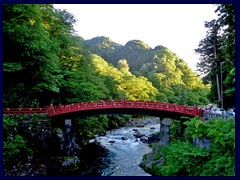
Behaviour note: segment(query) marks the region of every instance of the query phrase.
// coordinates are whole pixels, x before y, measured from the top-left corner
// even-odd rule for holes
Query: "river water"
[[[160,130],[160,124],[155,122],[155,123],[148,124],[143,127],[124,127],[120,128],[110,131],[104,136],[99,136],[92,140],[90,144],[86,148],[82,155],[86,161],[80,168],[77,175],[98,176],[152,176],[145,172],[139,165],[142,159],[144,154],[149,153],[151,150],[146,143],[144,143],[134,136],[136,131],[147,136]]]

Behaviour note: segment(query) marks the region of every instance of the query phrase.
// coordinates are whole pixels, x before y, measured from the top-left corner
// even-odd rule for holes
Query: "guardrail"
[[[49,109],[47,108],[3,108],[3,114],[14,115],[30,114],[49,114]]]
[[[224,119],[233,118],[236,116],[231,116],[224,114],[219,114],[208,112],[209,113],[203,112],[202,119],[203,117],[203,121],[204,120],[211,118],[223,118]]]

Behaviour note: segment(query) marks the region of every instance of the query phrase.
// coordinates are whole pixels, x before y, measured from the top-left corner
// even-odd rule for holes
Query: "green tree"
[[[12,169],[13,167],[14,166],[18,168],[25,168],[25,163],[29,162],[28,158],[32,155],[32,151],[27,145],[27,141],[23,136],[19,135],[17,130],[18,126],[18,122],[13,118],[9,116],[5,115],[3,117],[3,131],[4,135],[3,152],[3,160],[4,170],[6,171]]]
[[[4,7],[4,18],[3,20],[4,30],[3,34],[4,36],[4,100],[5,106],[11,107],[16,106],[32,106],[32,102],[38,97],[39,93],[44,93],[59,92],[58,84],[61,77],[54,72],[58,70],[59,60],[57,55],[58,51],[58,43],[52,40],[51,36],[43,24],[43,17],[42,10],[39,5],[6,4]],[[14,98],[12,98],[12,92],[15,91]],[[41,102],[42,104],[47,102]]]
[[[118,69],[122,70],[123,71],[129,71],[129,66],[126,59],[122,59],[118,61]]]
[[[235,8],[234,4],[220,4],[216,6],[216,13],[218,13],[218,19],[209,22],[205,22],[205,27],[208,29],[206,37],[200,41],[199,45],[196,51],[201,56],[201,60],[198,64],[199,70],[205,75],[204,80],[212,82],[212,86],[210,96],[211,101],[215,101],[220,103],[221,100],[220,93],[221,95],[220,86],[221,83],[219,78],[221,74],[223,78],[224,87],[223,91],[225,105],[224,103],[225,108],[233,106],[235,103],[234,99],[235,95],[235,82],[233,74],[234,70],[235,56]],[[220,69],[222,63],[222,72]]]

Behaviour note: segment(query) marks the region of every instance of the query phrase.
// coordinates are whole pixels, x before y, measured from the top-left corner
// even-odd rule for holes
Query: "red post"
[[[195,104],[194,109],[194,116],[197,116],[198,114],[198,108]]]
[[[49,115],[52,115],[53,113],[53,104],[51,102],[49,109]]]
[[[125,100],[125,96],[123,94],[122,99],[122,106],[125,106],[126,101]]]

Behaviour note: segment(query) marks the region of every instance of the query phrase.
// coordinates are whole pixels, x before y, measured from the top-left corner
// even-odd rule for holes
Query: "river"
[[[120,128],[107,132],[105,136],[98,136],[94,139],[90,141],[90,144],[86,146],[81,155],[85,159],[78,171],[77,175],[94,176],[152,176],[145,172],[139,165],[142,159],[143,155],[150,152],[151,150],[146,143],[144,143],[134,136],[135,133],[138,132],[147,136],[155,132],[159,132],[160,128],[159,122],[156,122],[145,125],[144,127],[124,127]]]

